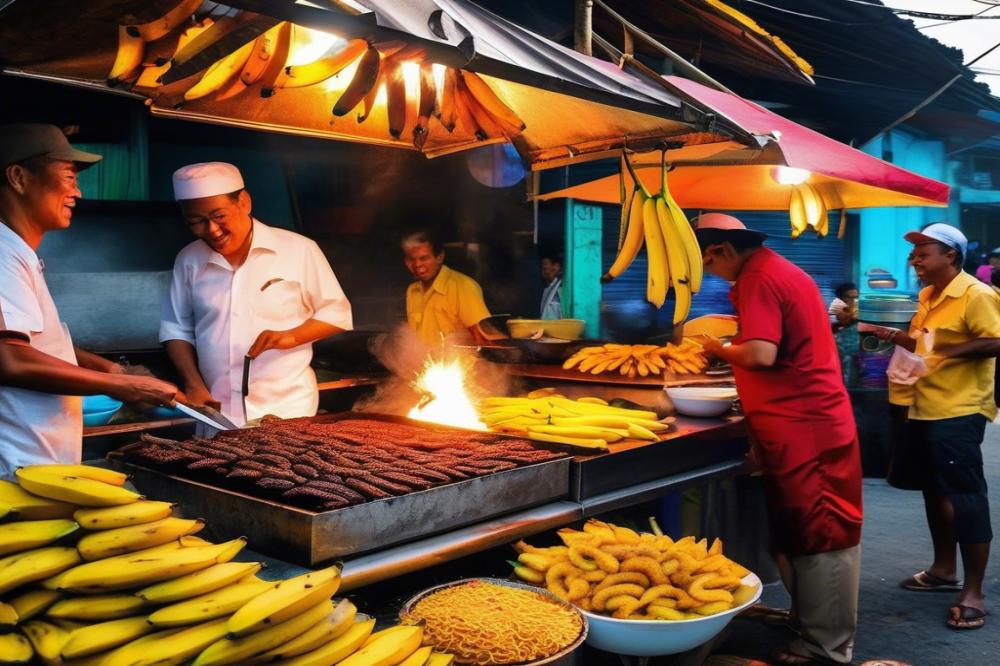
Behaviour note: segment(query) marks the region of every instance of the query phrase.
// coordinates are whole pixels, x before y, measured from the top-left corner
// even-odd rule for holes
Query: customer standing
[[[857,375],[857,356],[860,346],[858,327],[858,306],[859,292],[857,287],[854,283],[848,282],[837,286],[835,290],[835,297],[828,309],[831,320],[831,324],[841,363],[845,385],[849,387],[855,383]]]
[[[700,216],[696,232],[707,271],[734,283],[729,295],[739,319],[739,332],[730,345],[710,340],[705,349],[732,365],[764,482],[776,561],[792,600],[792,614],[802,636],[773,657],[781,664],[851,663],[857,619],[862,513],[860,452],[855,425],[823,299],[814,281],[798,267],[762,245],[765,234],[747,229],[737,218],[713,213]]]
[[[1000,248],[996,248],[987,254],[985,263],[979,266],[976,271],[976,277],[981,281],[987,284],[991,284],[991,278],[992,272],[1000,267]]]
[[[939,223],[905,234],[904,239],[914,245],[909,261],[925,288],[919,293],[919,306],[907,333],[891,330],[882,337],[924,358],[929,372],[907,388],[890,383],[890,401],[908,406],[908,417],[902,441],[895,447],[890,483],[899,488],[922,491],[934,551],[932,565],[902,582],[904,588],[916,591],[960,590],[959,598],[951,608],[946,623],[951,629],[976,629],[985,625],[986,609],[982,585],[988,559],[992,532],[981,450],[986,424],[998,415],[994,397],[995,356],[1000,355],[1000,296],[990,287],[962,270],[967,238],[955,227]],[[956,543],[961,551],[965,577],[964,585],[957,579]]]
[[[541,276],[546,285],[543,291],[540,308],[540,318],[547,320],[561,319],[563,315],[561,301],[561,297],[563,282],[563,266],[561,256],[552,253],[543,256],[540,263]]]

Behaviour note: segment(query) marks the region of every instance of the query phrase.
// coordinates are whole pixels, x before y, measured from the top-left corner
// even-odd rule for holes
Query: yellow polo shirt
[[[481,286],[475,280],[443,265],[429,289],[425,289],[420,281],[409,284],[406,295],[406,306],[408,323],[415,330],[422,341],[429,346],[440,344],[442,336],[465,330],[491,315],[484,302]]]
[[[918,420],[937,420],[980,413],[992,421],[997,414],[994,398],[995,358],[976,359],[968,358],[942,359],[934,351],[980,338],[1000,338],[1000,297],[994,289],[967,273],[961,271],[937,298],[931,299],[932,286],[920,291],[918,311],[911,322],[909,334],[917,340],[916,352],[925,358],[930,372],[913,385],[913,401],[909,409],[909,417]]]

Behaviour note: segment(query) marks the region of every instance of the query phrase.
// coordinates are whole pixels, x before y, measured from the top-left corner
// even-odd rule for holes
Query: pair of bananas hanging
[[[693,230],[682,210],[670,193],[667,183],[668,170],[665,150],[661,159],[661,187],[658,193],[650,194],[635,172],[633,167],[623,150],[621,157],[620,176],[621,215],[618,253],[614,262],[602,278],[602,282],[607,282],[622,274],[633,262],[640,249],[645,243],[648,261],[647,276],[647,300],[658,308],[662,307],[670,289],[674,289],[675,303],[673,322],[675,326],[686,320],[690,311],[692,296],[700,290],[703,277],[702,254]],[[626,170],[630,177],[632,185],[630,194],[626,184]]]
[[[609,343],[601,346],[584,347],[567,359],[563,365],[564,370],[576,368],[581,372],[597,375],[607,372],[619,372],[622,376],[633,377],[657,376],[667,371],[677,374],[700,374],[709,366],[700,343],[687,337],[679,346],[670,343],[663,347],[655,345],[630,345]]]
[[[817,188],[807,182],[793,186],[791,192],[789,206],[789,213],[791,224],[791,237],[795,239],[808,229],[813,229],[819,238],[823,238],[829,234],[829,211],[823,196]],[[846,232],[846,209],[842,208],[837,237],[842,239]]]
[[[203,521],[173,517],[175,506],[167,502],[151,501],[124,487],[127,477],[116,471],[82,465],[40,465],[21,468],[16,473],[18,483],[0,481],[0,646],[0,663],[89,664],[108,666],[165,666],[191,663],[202,666],[280,662],[299,666],[397,664],[450,666],[452,655],[438,654],[429,662],[431,648],[422,648],[422,626],[396,626],[373,634],[375,621],[360,614],[351,600],[332,600],[341,583],[341,569],[336,565],[277,582],[259,579],[262,563],[233,561],[247,543],[243,537],[217,545],[193,535],[203,527]]]

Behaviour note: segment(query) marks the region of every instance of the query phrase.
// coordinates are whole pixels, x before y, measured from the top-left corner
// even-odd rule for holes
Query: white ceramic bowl
[[[666,387],[665,391],[673,404],[677,412],[684,415],[699,417],[715,417],[723,415],[731,409],[733,402],[738,396],[735,388],[727,387]]]
[[[743,584],[756,586],[757,590],[747,602],[725,612],[698,619],[673,621],[633,620],[621,620],[581,610],[588,622],[589,628],[587,643],[594,647],[608,652],[632,656],[648,657],[681,653],[695,648],[706,643],[722,631],[735,615],[756,602],[762,593],[761,580],[752,572],[743,578]]]

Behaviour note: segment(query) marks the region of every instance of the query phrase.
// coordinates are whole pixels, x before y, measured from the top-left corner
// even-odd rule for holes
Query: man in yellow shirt
[[[938,223],[905,235],[906,241],[915,244],[909,260],[925,288],[919,293],[919,306],[908,333],[893,331],[883,337],[923,357],[929,371],[904,392],[896,385],[890,389],[891,402],[909,406],[904,438],[894,453],[892,483],[897,487],[922,491],[934,549],[934,563],[901,583],[904,588],[916,591],[960,590],[959,598],[950,610],[946,625],[953,629],[978,629],[985,624],[986,610],[982,587],[992,536],[987,491],[980,448],[988,421],[995,419],[994,384],[995,357],[1000,354],[1000,297],[993,289],[962,270],[968,240],[957,228]],[[965,575],[964,585],[957,579],[956,544],[960,547]]]
[[[454,340],[470,336],[478,343],[487,342],[488,337],[479,326],[480,322],[489,317],[490,313],[484,301],[481,287],[473,278],[444,266],[445,252],[439,241],[425,229],[404,235],[401,242],[406,266],[417,281],[409,285],[406,294],[407,321],[427,346],[441,345],[442,339]]]

